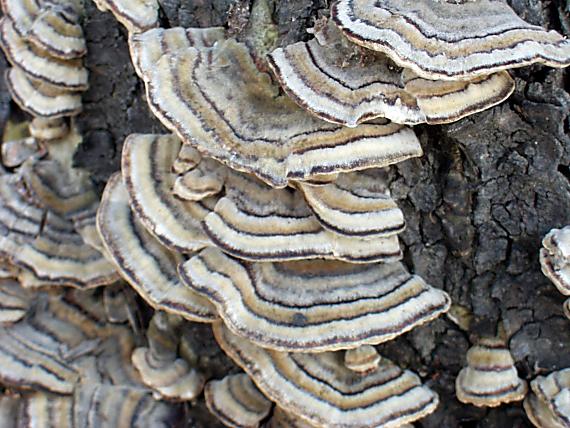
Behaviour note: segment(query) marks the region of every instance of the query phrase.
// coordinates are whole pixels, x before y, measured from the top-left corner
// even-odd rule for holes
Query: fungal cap
[[[229,427],[240,428],[255,428],[259,427],[260,423],[270,412],[272,405],[255,386],[247,374],[241,373],[242,374],[229,375],[220,380],[214,380],[207,383],[204,392],[207,407],[223,424]]]
[[[127,192],[120,175],[116,174],[109,179],[97,214],[97,226],[109,255],[119,270],[121,274],[145,301],[156,309],[161,309],[178,314],[192,321],[211,322],[216,316],[213,307],[206,299],[198,295],[179,282],[176,270],[177,264],[182,262],[181,256],[168,250],[149,234],[132,213],[129,204]]]
[[[408,70],[403,70],[394,64],[387,56],[363,49],[351,44],[330,21],[328,25],[316,34],[315,38],[307,42],[301,42],[273,51],[268,57],[270,67],[284,89],[297,104],[324,120],[352,127],[375,118],[383,117],[397,123],[412,125],[423,123],[434,124],[454,122],[466,116],[488,108],[501,102],[514,91],[514,81],[506,71],[457,82],[436,81],[423,79]]]
[[[570,41],[554,31],[548,31],[523,21],[505,2],[490,0],[466,1],[457,2],[453,1],[421,0],[414,2],[401,2],[397,0],[341,0],[333,5],[331,15],[336,24],[351,41],[367,48],[385,53],[400,66],[412,69],[416,74],[427,79],[442,80],[464,80],[472,77],[486,75],[502,70],[539,63],[554,67],[565,67],[570,65]]]
[[[29,130],[32,137],[39,141],[47,141],[60,139],[66,136],[70,131],[67,123],[63,118],[55,119],[47,119],[39,117],[35,117],[30,124]]]
[[[377,371],[364,376],[353,372],[344,366],[342,354],[329,352],[312,354],[284,353],[258,347],[238,336],[234,335],[219,322],[213,324],[214,334],[222,349],[240,366],[248,373],[264,395],[287,411],[314,425],[335,428],[346,427],[375,426],[396,427],[419,419],[433,412],[438,405],[438,398],[436,394],[421,384],[419,377],[412,372],[402,370],[387,359],[382,359]]]
[[[233,332],[261,346],[282,351],[303,352],[318,352],[358,347],[363,344],[375,344],[387,341],[436,317],[449,308],[450,300],[446,293],[429,286],[419,277],[410,275],[400,263],[356,264],[321,260],[280,263],[253,263],[234,259],[213,248],[207,248],[182,265],[179,270],[182,279],[191,289],[209,298],[215,305],[224,322]]]
[[[158,26],[158,13],[159,5],[157,0],[94,0],[99,10],[112,12],[116,19],[125,26],[129,33],[135,33],[142,32],[151,28]]]
[[[344,363],[347,368],[357,373],[366,374],[375,371],[380,363],[381,357],[373,346],[369,345],[363,345],[359,347],[352,349],[346,351],[344,357]]]
[[[514,362],[509,350],[501,340],[493,338],[482,338],[478,344],[469,349],[467,356],[467,367],[463,368],[456,379],[456,390],[457,398],[462,402],[472,404],[479,407],[495,407],[504,403],[522,400],[527,393],[527,383],[518,377]]]
[[[570,296],[570,225],[560,229],[552,229],[543,239],[542,243],[543,247],[540,251],[540,263],[543,274],[549,278],[560,292],[566,296]]]
[[[10,279],[0,279],[0,325],[8,323],[13,323],[18,321],[23,318],[26,314],[30,305],[31,299],[30,293],[23,289],[18,282]]]

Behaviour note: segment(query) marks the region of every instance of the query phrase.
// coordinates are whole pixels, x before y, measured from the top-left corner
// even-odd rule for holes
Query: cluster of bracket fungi
[[[79,0],[2,0],[1,45],[12,67],[5,76],[14,101],[35,118],[1,145],[5,169],[0,177],[0,421],[2,426],[99,427],[170,426],[184,418],[179,402],[191,401],[203,393],[209,410],[229,427],[405,427],[436,410],[438,397],[418,375],[379,355],[375,347],[437,317],[450,309],[450,297],[404,268],[398,234],[406,228],[403,214],[389,194],[385,167],[422,154],[421,145],[409,125],[449,123],[503,102],[515,88],[507,69],[538,63],[556,67],[570,66],[570,40],[522,21],[504,2],[493,0],[340,0],[333,4],[329,18],[317,21],[311,40],[275,49],[263,37],[272,32],[265,21],[245,43],[230,37],[223,28],[160,28],[157,0],[94,0],[99,9],[112,12],[129,31],[129,46],[135,70],[144,83],[150,108],[172,135],[130,135],[124,143],[121,171],[110,178],[100,200],[86,172],[72,166],[72,154],[81,140],[70,117],[80,112],[80,92],[88,86],[81,58],[86,52],[80,23],[84,8]],[[457,399],[481,407],[522,400],[530,420],[538,427],[570,427],[570,375],[566,369],[528,383],[519,378],[504,335],[480,338],[468,352],[466,365],[456,380]],[[195,351],[184,332],[191,322],[210,323],[219,346],[243,371],[212,381],[195,366]],[[547,236],[541,259],[546,272],[564,294],[570,294],[570,231]],[[134,291],[155,311],[145,333],[139,330],[133,307]],[[251,19],[263,17],[263,0],[254,1]]]

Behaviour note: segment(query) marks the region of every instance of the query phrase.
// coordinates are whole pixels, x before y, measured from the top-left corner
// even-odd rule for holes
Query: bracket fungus
[[[17,322],[23,318],[27,313],[33,296],[26,290],[22,288],[18,282],[11,279],[0,279],[0,325]]]
[[[362,345],[357,348],[346,350],[344,357],[344,364],[348,369],[361,374],[371,373],[377,369],[381,361],[381,357],[375,348],[370,345]]]
[[[531,387],[532,391],[524,402],[524,408],[528,417],[535,426],[541,428],[564,428],[570,426],[570,368],[551,373],[547,376],[539,376],[531,382]]]
[[[488,75],[506,69],[540,63],[554,67],[565,67],[570,65],[570,41],[554,31],[547,31],[540,27],[524,22],[505,2],[497,0],[475,0],[471,1],[435,0],[402,1],[398,0],[340,0],[333,5],[331,13],[333,20],[350,40],[367,48],[385,53],[400,66],[412,69],[416,74],[427,79],[452,80],[463,80],[478,76]]]
[[[97,225],[110,258],[118,268],[120,273],[151,307],[180,315],[192,321],[209,322],[216,318],[213,306],[204,298],[196,294],[181,283],[176,272],[177,265],[184,260],[181,256],[161,245],[141,224],[134,216],[129,205],[128,195],[120,175],[116,174],[109,179],[97,214]]]
[[[293,103],[288,97],[279,95],[278,87],[272,84],[268,75],[258,70],[246,46],[231,39],[217,42],[211,47],[188,47],[170,52],[167,47],[151,69],[140,70],[147,89],[147,96],[151,109],[167,128],[177,133],[183,141],[191,143],[205,155],[218,159],[234,169],[253,173],[274,187],[284,187],[292,180],[307,180],[324,173],[344,172],[388,165],[422,154],[420,144],[411,129],[392,123],[381,122],[350,129],[327,123],[311,116]],[[141,49],[131,48],[131,52],[140,56],[146,45]],[[155,38],[164,38],[164,32],[156,32]],[[141,61],[135,57],[133,63],[141,65]]]
[[[144,31],[157,26],[159,17],[158,15],[159,5],[157,0],[93,0],[97,8],[103,12],[110,11],[120,23],[125,26],[129,33],[135,33]]]
[[[542,271],[552,282],[563,295],[570,296],[570,225],[560,229],[552,229],[544,238],[542,242],[543,247],[540,251],[540,262]]]
[[[64,118],[48,119],[40,117],[36,117],[29,123],[29,131],[31,136],[37,141],[42,142],[62,139],[70,132],[70,128],[67,122]]]
[[[236,428],[256,428],[260,426],[260,422],[268,415],[273,404],[263,396],[253,383],[247,374],[241,373],[239,374],[229,375],[220,380],[214,380],[207,383],[204,392],[206,403],[210,412],[216,416],[225,426]]]
[[[408,370],[402,370],[387,359],[383,359],[376,371],[363,375],[353,372],[344,366],[342,353],[325,352],[312,354],[279,352],[258,347],[244,339],[234,335],[220,323],[214,323],[213,328],[216,339],[224,351],[249,374],[258,387],[266,396],[288,412],[318,427],[338,428],[380,426],[393,428],[419,419],[433,412],[438,404],[438,396],[428,388],[422,385],[418,376]]]
[[[467,356],[467,367],[463,368],[456,379],[456,396],[462,402],[472,404],[479,407],[495,407],[505,403],[522,400],[527,392],[527,383],[518,377],[514,360],[509,350],[501,339],[493,338],[482,338],[476,345],[469,349]]]
[[[430,287],[420,277],[411,275],[398,263],[354,264],[323,260],[282,263],[253,263],[234,259],[213,248],[208,248],[193,257],[180,268],[182,279],[193,290],[211,299],[225,323],[233,332],[261,346],[281,351],[300,352],[318,352],[357,347],[362,344],[375,344],[384,342],[435,318],[449,308],[450,299],[443,291]]]
[[[452,122],[502,102],[514,91],[514,81],[506,71],[457,82],[427,80],[417,76],[413,72],[399,68],[385,55],[361,49],[349,42],[333,24],[329,24],[316,33],[316,37],[308,42],[301,42],[278,49],[269,54],[269,64],[284,90],[298,104],[324,120],[352,127],[375,118],[383,117],[398,123],[413,125],[421,123],[435,124]]]

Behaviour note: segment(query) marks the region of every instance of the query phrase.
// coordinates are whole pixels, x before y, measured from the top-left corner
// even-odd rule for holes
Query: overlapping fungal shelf
[[[406,427],[435,411],[440,400],[420,376],[379,355],[376,347],[439,317],[451,308],[450,296],[407,270],[398,236],[406,228],[405,216],[390,192],[388,167],[423,154],[420,142],[410,125],[450,123],[503,102],[515,89],[508,69],[538,62],[559,68],[570,64],[570,43],[559,35],[523,22],[504,3],[492,0],[453,1],[421,0],[415,4],[385,0],[339,0],[332,5],[330,19],[321,19],[312,31],[313,39],[260,53],[259,45],[227,36],[223,28],[160,28],[158,0],[93,0],[100,10],[112,12],[128,31],[132,63],[144,86],[149,107],[167,129],[163,134],[132,134],[124,141],[120,170],[110,178],[100,200],[86,172],[73,167],[72,154],[82,140],[70,118],[81,111],[81,92],[88,87],[80,0],[1,0],[0,42],[12,66],[5,77],[15,102],[34,117],[23,138],[2,144],[3,164],[13,170],[0,174],[0,383],[15,394],[0,389],[0,418],[61,427],[170,426],[183,420],[180,403],[196,400],[203,392],[208,409],[227,427]],[[519,378],[505,339],[476,338],[455,384],[459,401],[487,407],[524,399],[528,384]],[[567,426],[570,421],[568,375],[563,371],[533,381],[524,407],[536,426]],[[198,366],[198,351],[184,341],[191,322],[210,324],[219,347],[244,371],[217,380]],[[568,295],[566,230],[549,233],[541,256],[544,272]],[[147,326],[141,325],[140,304],[154,311]]]

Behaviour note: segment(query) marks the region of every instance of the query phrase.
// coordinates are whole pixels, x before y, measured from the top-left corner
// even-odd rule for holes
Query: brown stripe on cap
[[[58,118],[66,116],[73,116],[78,114],[82,111],[81,94],[76,92],[64,91],[57,87],[45,84],[45,83],[31,79],[18,67],[13,67],[6,71],[6,78],[7,86],[13,99],[21,109],[35,116],[47,118]]]
[[[367,48],[385,53],[400,66],[410,68],[418,75],[428,79],[453,80],[464,80],[472,77],[486,75],[502,70],[539,63],[554,67],[564,67],[570,65],[570,41],[554,31],[548,31],[524,21],[504,2],[492,0],[453,2],[433,0],[420,0],[413,2],[402,2],[398,0],[341,0],[333,5],[331,13],[333,20],[350,40]]]
[[[216,339],[225,352],[248,373],[261,391],[271,400],[277,403],[287,411],[315,425],[336,428],[344,428],[368,426],[395,426],[414,421],[429,414],[434,411],[438,403],[437,395],[426,387],[421,385],[420,377],[409,371],[404,371],[384,358],[377,370],[365,376],[352,372],[343,365],[342,353],[327,352],[312,354],[285,353],[261,348],[238,336],[234,335],[219,322],[212,325]]]
[[[161,57],[145,78],[149,103],[153,111],[166,126],[202,152],[227,164],[234,169],[253,173],[274,187],[285,187],[289,180],[309,180],[318,175],[385,166],[421,155],[421,146],[411,129],[392,123],[367,124],[351,129],[321,121],[298,107],[287,96],[279,96],[279,88],[272,84],[267,74],[258,71],[246,46],[231,39],[209,48],[188,48]]]
[[[38,80],[65,90],[71,90],[75,91],[86,90],[88,86],[88,74],[80,59],[61,59],[53,57],[50,53],[44,50],[27,43],[15,30],[13,25],[9,19],[5,17],[0,20],[0,44],[7,58],[11,64],[20,68],[31,77]]]
[[[531,386],[532,390],[539,400],[545,403],[554,420],[558,421],[564,426],[570,426],[570,369],[566,368],[558,371],[553,372],[546,376],[539,376],[531,382]]]
[[[476,112],[483,110],[501,102],[511,94],[514,88],[514,82],[506,72],[475,80],[468,80],[452,84],[442,81],[432,81],[420,78],[408,71],[404,71],[393,63],[387,56],[370,51],[359,49],[347,40],[331,21],[310,42],[301,42],[278,49],[269,54],[268,62],[281,85],[297,104],[324,120],[352,127],[375,118],[383,117],[397,123],[413,125],[421,123],[449,123]]]
[[[210,210],[201,202],[184,201],[176,197],[171,191],[178,176],[172,172],[172,167],[182,144],[174,135],[152,135],[132,134],[125,140],[122,157],[122,174],[129,196],[132,209],[144,226],[164,245],[177,251],[187,253],[196,251],[208,245],[209,241],[202,230],[200,222]]]
[[[206,404],[211,413],[217,417],[225,426],[244,428],[258,428],[261,422],[270,412],[272,404],[255,386],[247,374],[241,373],[240,374],[228,375],[220,380],[213,380],[207,383],[204,392]]]
[[[179,270],[183,281],[192,289],[209,298],[215,305],[227,326],[235,333],[261,346],[282,351],[301,352],[317,352],[351,348],[366,344],[382,343],[435,318],[448,309],[450,302],[449,298],[443,291],[430,287],[419,277],[410,275],[400,263],[372,264],[364,265],[322,260],[282,263],[252,263],[234,259],[213,248],[208,248],[184,263]]]
[[[504,403],[522,400],[527,393],[527,383],[518,377],[513,358],[503,341],[495,338],[482,338],[476,345],[469,349],[467,356],[467,366],[461,370],[456,380],[456,396],[462,402],[472,404],[479,407],[495,407]]]
[[[318,186],[311,185],[300,182],[298,186],[303,193],[308,205],[324,228],[343,235],[369,238],[390,236],[402,232],[405,227],[405,221],[402,212],[390,196],[387,186],[381,175],[381,171],[375,171],[376,174],[357,172],[340,175],[337,180],[331,183]]]
[[[175,267],[184,259],[178,254],[170,251],[158,242],[144,228],[133,215],[128,203],[128,195],[119,173],[109,179],[97,216],[97,225],[103,240],[106,249],[122,275],[130,284],[152,307],[179,314],[184,317],[193,321],[210,322],[216,317],[214,308],[208,301],[180,283]]]
[[[32,137],[39,141],[47,141],[60,139],[66,136],[70,131],[69,126],[66,120],[62,118],[54,119],[48,119],[39,117],[35,117],[31,122],[29,126],[29,130]]]
[[[138,33],[152,28],[158,26],[158,13],[159,5],[157,0],[93,0],[100,11],[111,11],[116,19],[125,26],[129,33]]]

